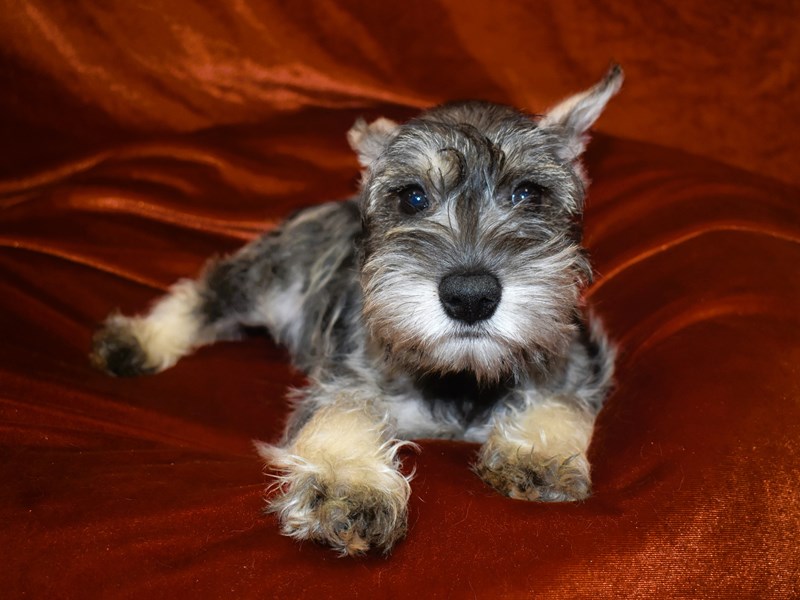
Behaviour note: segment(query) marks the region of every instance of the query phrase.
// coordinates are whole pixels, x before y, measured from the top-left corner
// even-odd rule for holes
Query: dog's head
[[[590,127],[622,84],[622,72],[616,65],[598,85],[567,99],[540,117],[533,117],[504,106],[477,102],[456,103],[438,107],[401,126],[386,119],[356,123],[347,136],[365,169],[362,183],[361,209],[364,226],[362,270],[365,321],[373,337],[386,348],[387,357],[410,370],[441,372],[470,371],[483,380],[543,367],[564,354],[571,339],[580,291],[590,276],[590,268],[580,244],[580,223],[586,183],[580,161]]]

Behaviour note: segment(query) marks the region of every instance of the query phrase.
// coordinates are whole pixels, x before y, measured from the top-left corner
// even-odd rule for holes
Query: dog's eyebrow
[[[448,146],[438,150],[438,154],[445,154],[453,156],[458,166],[458,171],[456,179],[451,185],[455,188],[459,188],[464,184],[467,174],[467,160],[463,153],[454,147]]]
[[[486,169],[486,175],[493,176],[505,165],[505,154],[500,145],[496,143],[475,126],[467,123],[463,123],[458,128],[459,132],[472,141],[478,148],[483,147],[489,160]]]

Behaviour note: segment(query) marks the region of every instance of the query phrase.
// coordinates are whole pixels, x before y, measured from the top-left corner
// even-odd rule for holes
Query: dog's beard
[[[574,330],[573,317],[579,286],[571,276],[560,282],[555,294],[549,279],[537,284],[526,278],[507,278],[499,305],[490,318],[471,325],[451,319],[445,312],[439,299],[438,282],[430,275],[402,270],[383,269],[372,271],[366,268],[364,279],[364,318],[371,335],[383,347],[386,361],[409,372],[433,372],[442,374],[469,371],[480,381],[492,382],[511,375],[524,375],[535,369],[544,370],[565,354]]]

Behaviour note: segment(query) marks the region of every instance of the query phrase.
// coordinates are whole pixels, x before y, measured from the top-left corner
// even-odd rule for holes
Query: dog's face
[[[476,102],[447,105],[431,110],[403,126],[381,119],[371,125],[359,121],[348,135],[365,168],[361,199],[364,228],[362,271],[365,321],[372,335],[386,348],[387,357],[407,370],[443,372],[471,371],[480,379],[490,380],[536,367],[542,368],[565,353],[570,340],[580,291],[591,273],[580,244],[580,220],[584,197],[584,182],[578,160],[585,144],[585,133],[621,83],[621,71],[613,68],[605,80],[590,90],[569,99],[538,120],[506,107]]]

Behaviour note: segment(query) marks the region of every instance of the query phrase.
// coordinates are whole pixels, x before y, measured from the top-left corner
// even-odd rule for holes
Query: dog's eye
[[[522,203],[526,203],[536,205],[540,203],[544,194],[544,189],[538,184],[528,181],[524,181],[515,187],[511,196],[511,202],[513,206]]]
[[[398,193],[400,200],[400,209],[407,214],[412,214],[420,212],[428,208],[429,202],[425,191],[419,185],[411,185],[401,189]]]

